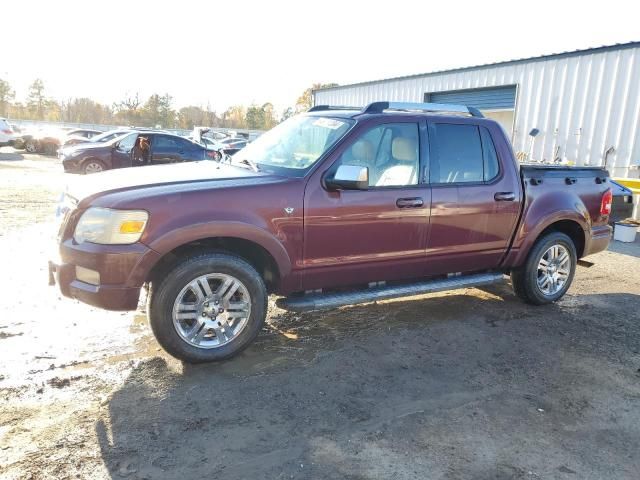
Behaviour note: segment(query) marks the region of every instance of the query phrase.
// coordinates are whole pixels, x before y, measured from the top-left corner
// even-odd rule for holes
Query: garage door
[[[459,104],[470,106],[483,110],[513,110],[515,106],[516,94],[516,85],[507,86],[473,89],[438,92],[425,93],[425,102]]]

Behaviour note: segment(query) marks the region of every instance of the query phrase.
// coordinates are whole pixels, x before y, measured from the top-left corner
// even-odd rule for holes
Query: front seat
[[[382,174],[376,183],[376,186],[400,186],[416,184],[417,173],[418,169],[417,142],[413,138],[399,137],[393,138],[391,152],[394,165],[386,169]]]

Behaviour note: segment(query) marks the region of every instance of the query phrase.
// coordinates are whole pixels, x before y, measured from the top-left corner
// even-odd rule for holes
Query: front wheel
[[[554,232],[541,237],[532,248],[523,266],[510,272],[515,293],[526,302],[537,305],[548,304],[561,298],[571,285],[575,272],[577,261],[577,256],[574,243],[566,234],[559,232]]]
[[[83,164],[82,171],[85,174],[89,174],[98,173],[106,170],[104,163],[99,160],[95,159],[89,159]]]
[[[248,346],[257,336],[263,325],[267,310],[267,291],[263,280],[256,270],[243,259],[228,254],[210,253],[185,259],[166,275],[157,288],[152,285],[151,298],[148,304],[148,314],[151,327],[157,340],[166,351],[176,358],[192,363],[217,361],[232,357]]]

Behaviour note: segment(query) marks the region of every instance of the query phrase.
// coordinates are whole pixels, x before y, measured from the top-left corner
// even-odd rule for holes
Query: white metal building
[[[362,106],[374,101],[399,101],[467,104],[479,108],[486,116],[498,120],[511,135],[514,148],[520,158],[547,161],[557,159],[580,165],[602,165],[606,164],[612,176],[638,178],[640,174],[640,42],[627,43],[536,57],[341,86],[313,91],[314,105],[337,105]],[[535,137],[529,136],[529,132],[536,127],[540,133]]]

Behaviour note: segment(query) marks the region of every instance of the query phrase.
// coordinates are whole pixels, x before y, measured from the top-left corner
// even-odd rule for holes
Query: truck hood
[[[271,176],[261,172],[255,172],[247,168],[221,163],[209,160],[200,161],[162,165],[125,168],[94,174],[73,177],[67,186],[66,193],[78,202],[98,194],[113,191],[132,190],[142,188],[171,184],[180,184],[210,180],[252,178]]]

